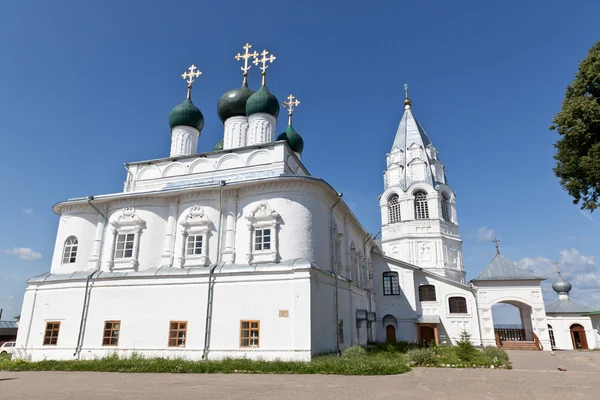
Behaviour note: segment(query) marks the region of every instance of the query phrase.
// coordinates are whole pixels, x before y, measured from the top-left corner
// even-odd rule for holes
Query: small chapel
[[[60,216],[53,257],[47,273],[30,279],[24,296],[15,357],[64,360],[94,358],[116,353],[204,360],[237,357],[307,361],[314,355],[372,342],[409,341],[418,343],[454,344],[465,330],[470,333],[474,345],[545,350],[600,347],[600,317],[567,296],[572,286],[559,275],[553,286],[560,299],[546,307],[540,284],[546,278],[532,275],[504,257],[500,251],[476,279],[466,280],[458,221],[457,202],[437,150],[413,113],[413,106],[405,84],[404,112],[395,135],[390,133],[391,151],[385,155],[384,189],[379,199],[381,214],[381,238],[376,239],[366,231],[337,191],[324,180],[311,174],[301,160],[306,141],[293,127],[292,115],[301,102],[291,94],[282,102],[267,88],[267,70],[277,58],[268,51],[252,51],[249,43],[234,58],[242,63],[242,86],[226,91],[217,102],[217,113],[223,124],[223,137],[209,153],[196,153],[204,124],[204,115],[192,100],[192,84],[202,73],[193,65],[181,75],[188,85],[185,100],[171,110],[168,119],[171,136],[170,153],[165,158],[127,163],[123,192],[73,198],[54,204],[53,211]],[[519,307],[521,329],[495,329],[491,307],[501,302]],[[261,72],[262,84],[255,91],[248,86],[247,77],[253,65]],[[287,114],[287,129],[276,132],[282,104]]]

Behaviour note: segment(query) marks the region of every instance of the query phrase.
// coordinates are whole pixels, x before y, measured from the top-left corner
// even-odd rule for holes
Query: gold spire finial
[[[501,241],[496,238],[493,238],[495,239],[491,241],[494,243],[495,243],[496,251],[496,252],[498,256],[500,254],[499,247],[498,243]]]
[[[267,55],[270,51],[264,50],[259,54],[263,57],[261,58],[255,58],[253,62],[257,67],[262,62],[262,66],[258,68],[260,68],[262,72],[262,84],[264,87],[265,83],[265,80],[266,70],[268,67],[267,63],[272,63],[276,58],[272,53],[268,58]]]
[[[559,265],[559,262],[557,261],[556,260],[554,264],[556,265],[558,276],[561,277],[561,273]]]
[[[281,104],[288,110],[288,124],[292,126],[292,114],[296,106],[297,107],[300,103],[300,102],[296,97],[291,94],[287,97],[287,101],[285,101]]]
[[[252,46],[248,43],[247,43],[242,47],[246,50],[244,54],[238,53],[235,57],[235,59],[239,61],[239,60],[243,59],[244,61],[244,66],[240,68],[243,72],[243,78],[244,76],[243,83],[244,85],[247,84],[247,79],[248,71],[251,67],[251,65],[249,65],[249,60],[252,56],[255,60],[257,58],[259,54],[255,51],[252,53],[249,52],[249,50]]]
[[[188,69],[189,71],[184,72],[181,76],[187,83],[187,98],[189,99],[191,95],[191,91],[192,83],[203,73],[199,70],[197,70],[197,68],[193,63]]]
[[[406,106],[410,106],[412,103],[408,95],[408,84],[406,83],[404,84],[405,96],[404,105]]]

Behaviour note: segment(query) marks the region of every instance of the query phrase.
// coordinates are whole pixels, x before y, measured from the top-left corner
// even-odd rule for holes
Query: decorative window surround
[[[75,263],[77,254],[78,246],[78,239],[74,236],[69,236],[65,242],[63,254],[62,264],[66,264]]]
[[[110,258],[107,262],[109,270],[137,270],[139,264],[138,260],[140,236],[142,230],[145,226],[145,222],[138,216],[134,207],[126,207],[121,211],[121,215],[114,221],[111,222],[111,246],[109,250]],[[117,251],[122,251],[116,249],[118,236],[124,234],[126,238],[128,234],[133,234],[133,248],[129,257],[127,251],[123,249],[123,257],[117,258]]]
[[[254,206],[245,216],[250,233],[249,252],[246,254],[248,263],[273,262],[277,262],[278,252],[278,236],[277,231],[279,214],[272,209],[266,201],[261,201],[258,205]],[[256,230],[264,232],[265,229],[270,229],[270,244],[268,249],[263,246],[255,246],[257,243]]]
[[[211,222],[206,215],[203,208],[199,205],[195,205],[190,210],[187,217],[179,224],[182,226],[178,263],[181,267],[188,266],[204,266],[209,264],[210,260],[208,256],[208,234],[210,230]],[[200,254],[194,251],[195,254],[189,254],[189,245],[192,244],[188,239],[194,236],[201,236],[193,241],[194,247],[200,238],[201,244],[199,248]]]

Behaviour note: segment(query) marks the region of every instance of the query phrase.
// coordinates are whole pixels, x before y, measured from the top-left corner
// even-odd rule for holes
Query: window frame
[[[386,296],[397,296],[401,295],[401,291],[399,281],[399,273],[395,271],[386,271],[382,273],[383,295]],[[397,293],[395,293],[394,286],[394,277],[396,282],[395,288],[397,289]],[[389,288],[386,288],[386,281],[389,280]],[[389,294],[387,289],[389,289]]]
[[[78,250],[78,240],[76,236],[71,235],[66,239],[63,247],[63,251],[61,263],[63,265],[76,263],[77,256]],[[74,239],[74,243],[70,243],[68,242]],[[69,253],[67,258],[67,250]]]
[[[435,302],[437,301],[437,297],[436,290],[435,286],[430,284],[419,285],[419,301],[424,302]],[[433,298],[427,298],[428,291],[430,295],[432,293],[433,294]]]
[[[43,346],[57,346],[60,332],[61,321],[46,321],[46,327],[44,331]],[[51,342],[54,338],[54,343]],[[48,326],[52,324],[52,327]]]
[[[468,314],[468,308],[467,299],[463,296],[452,296],[448,298],[448,308],[449,314]],[[461,299],[464,303],[462,303],[458,305],[458,310],[456,309],[457,305],[455,304],[454,303],[454,310],[456,311],[453,311],[453,301],[456,303],[457,299]],[[464,304],[464,311],[462,311],[462,307],[460,307]]]
[[[398,194],[392,194],[388,199],[388,223],[392,224],[393,223],[402,222],[400,203]]]
[[[188,321],[170,321],[169,324],[168,347],[171,348],[185,348],[187,343],[187,335]],[[183,332],[183,337],[179,337],[179,333]],[[173,340],[174,344],[171,344]],[[175,328],[173,327],[175,323]],[[182,344],[179,342],[182,341]],[[175,336],[172,335],[175,334]]]
[[[177,264],[182,267],[187,266],[204,266],[210,264],[209,251],[209,235],[211,222],[202,207],[197,204],[190,208],[183,220],[178,224],[181,226],[178,251]],[[193,236],[202,236],[201,250],[201,254],[188,254],[189,238]]]
[[[186,257],[201,256],[203,255],[204,235],[199,233],[197,234],[191,234],[187,235],[186,240],[186,247],[185,251]],[[189,245],[192,238],[193,245],[191,246]],[[192,251],[190,254],[190,249]]]
[[[120,320],[105,320],[103,325],[102,346],[105,347],[118,347],[120,338],[120,334],[122,329],[122,325]],[[114,336],[113,337],[113,333],[116,330],[118,335]],[[110,331],[110,335],[106,336],[106,331]],[[116,343],[111,343],[112,339],[116,339]],[[112,324],[110,329],[107,328],[108,324]],[[118,327],[115,329],[113,325],[118,324]],[[106,339],[108,339],[109,343],[105,343]]]
[[[253,230],[254,237],[253,242],[254,247],[253,251],[256,252],[270,251],[272,242],[271,237],[272,239],[272,232],[270,227],[261,227]],[[268,241],[264,239],[268,237]],[[269,245],[266,248],[265,244]],[[265,233],[268,232],[268,234]]]
[[[423,190],[419,190],[414,193],[414,205],[415,219],[418,220],[430,219],[430,216],[427,196],[429,195]]]
[[[446,193],[442,193],[441,197],[440,204],[442,219],[447,222],[452,222],[449,203],[449,198],[447,194]]]
[[[127,260],[133,258],[134,254],[134,249],[136,238],[134,233],[124,232],[116,234],[116,240],[114,254],[113,256],[116,262],[118,260]],[[121,242],[124,246],[120,250],[119,245]],[[122,242],[119,240],[122,236],[124,240]],[[131,253],[128,255],[126,255],[128,250]],[[129,249],[127,246],[129,243],[131,246]],[[120,251],[122,255],[118,256],[118,254]]]
[[[110,243],[111,247],[107,251],[110,256],[107,265],[110,270],[136,270],[139,264],[138,260],[139,254],[140,237],[142,230],[145,226],[145,222],[139,217],[135,207],[125,207],[120,212],[116,218],[109,224],[112,226],[111,233],[112,235]],[[133,243],[130,257],[117,257],[118,247],[118,237],[125,234],[125,240],[122,251],[124,256],[126,251],[127,235],[133,234]]]
[[[247,224],[249,232],[248,243],[248,252],[246,253],[247,263],[278,262],[278,227],[280,215],[270,207],[267,201],[264,200],[254,205],[245,212],[244,217],[248,220]],[[256,250],[256,230],[270,229],[270,242],[269,249],[265,249],[263,245],[261,250]]]
[[[239,348],[260,348],[260,320],[240,320],[240,335]],[[257,332],[257,336],[253,338],[252,334],[253,330]],[[242,333],[248,330],[248,336],[244,337]],[[244,345],[242,340],[247,340],[248,344]],[[244,328],[244,323],[248,323],[248,328]],[[256,345],[252,345],[252,340],[256,340]],[[257,327],[255,328],[252,327],[252,324],[257,324]]]

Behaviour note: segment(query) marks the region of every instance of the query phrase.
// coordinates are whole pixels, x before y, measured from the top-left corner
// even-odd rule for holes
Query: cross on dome
[[[404,85],[405,95],[404,106],[405,104],[405,109],[410,109],[412,102],[409,97],[408,94],[408,85],[406,82]]]
[[[287,101],[285,101],[281,104],[288,110],[288,124],[291,125],[292,123],[292,114],[294,110],[300,103],[300,102],[296,97],[291,94],[287,97]]]
[[[249,50],[252,46],[248,43],[247,43],[242,47],[246,50],[244,54],[238,53],[234,58],[239,61],[239,60],[243,59],[244,61],[244,66],[240,67],[243,72],[244,80],[244,84],[246,84],[247,80],[248,71],[251,67],[251,65],[249,65],[249,60],[251,57],[255,59],[257,58],[259,54],[255,51],[252,53],[249,52]]]
[[[556,265],[557,271],[557,272],[560,278],[561,273],[559,265],[559,262],[557,261],[556,260],[554,264]]]
[[[496,238],[493,238],[495,239],[491,241],[494,243],[495,243],[496,251],[498,256],[500,254],[499,250],[499,246],[498,243],[501,241]]]
[[[261,58],[255,58],[253,62],[256,66],[257,66],[262,63],[262,66],[258,67],[261,69],[262,73],[262,84],[264,87],[265,83],[265,80],[266,70],[268,67],[267,63],[272,63],[276,58],[272,53],[268,58],[267,55],[270,51],[264,50],[259,54],[263,57]]]
[[[203,73],[199,70],[197,70],[197,68],[193,63],[188,69],[189,71],[184,72],[181,76],[185,81],[186,79],[188,91],[187,92],[187,98],[190,98],[192,83]]]

